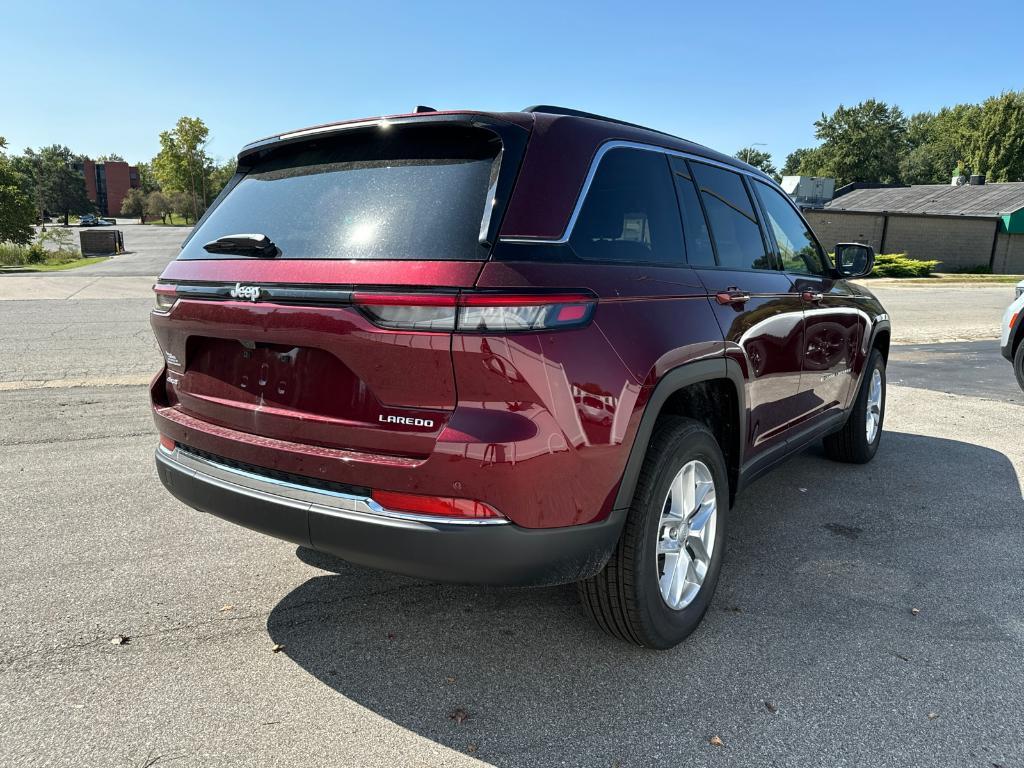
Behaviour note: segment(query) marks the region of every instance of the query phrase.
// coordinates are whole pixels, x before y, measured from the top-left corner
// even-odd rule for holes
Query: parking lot
[[[1000,313],[1012,296],[1012,286],[876,288],[894,321],[886,431],[876,461],[866,466],[835,465],[813,448],[749,487],[734,510],[721,582],[706,620],[692,637],[669,653],[646,651],[609,639],[583,618],[572,586],[533,590],[492,589],[439,585],[363,570],[236,527],[185,508],[161,489],[153,465],[154,434],[145,385],[161,360],[148,329],[149,285],[186,230],[123,227],[130,254],[72,274],[0,277],[0,554],[8,581],[0,602],[0,764],[116,766],[183,765],[451,765],[548,766],[813,765],[1024,766],[1024,589],[1021,475],[1024,470],[1024,397],[995,344]]]

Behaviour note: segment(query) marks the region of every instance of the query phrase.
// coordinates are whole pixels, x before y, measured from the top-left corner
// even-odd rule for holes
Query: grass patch
[[[176,215],[168,215],[166,223],[159,219],[148,220],[145,224],[156,226],[194,226],[194,222],[188,222],[184,217]]]
[[[104,261],[110,257],[102,256],[96,257],[85,257],[79,258],[69,261],[53,260],[49,260],[39,264],[31,264],[19,267],[18,272],[49,272],[73,269],[98,263]]]

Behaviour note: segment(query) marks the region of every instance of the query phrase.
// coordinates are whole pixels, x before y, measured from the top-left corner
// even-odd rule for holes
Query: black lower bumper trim
[[[344,511],[333,511],[315,503],[270,495],[184,468],[158,449],[156,462],[161,481],[172,494],[187,505],[257,531],[342,558],[356,564],[434,581],[515,586],[543,585],[573,582],[594,575],[605,565],[618,541],[625,515],[621,512],[600,523],[551,529],[528,529],[514,525],[467,525],[375,518]]]

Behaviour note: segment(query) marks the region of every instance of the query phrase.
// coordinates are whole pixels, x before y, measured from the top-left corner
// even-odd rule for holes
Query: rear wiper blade
[[[240,234],[226,235],[204,245],[204,250],[213,253],[221,253],[254,256],[268,258],[277,256],[279,251],[271,239],[263,234]]]

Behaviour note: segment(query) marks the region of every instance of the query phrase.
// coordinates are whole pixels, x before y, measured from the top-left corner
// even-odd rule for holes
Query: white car
[[[1017,284],[1015,289],[1016,297],[1004,314],[1001,329],[1000,347],[1002,355],[1013,364],[1015,374],[1019,386],[1024,390],[1024,279]]]

